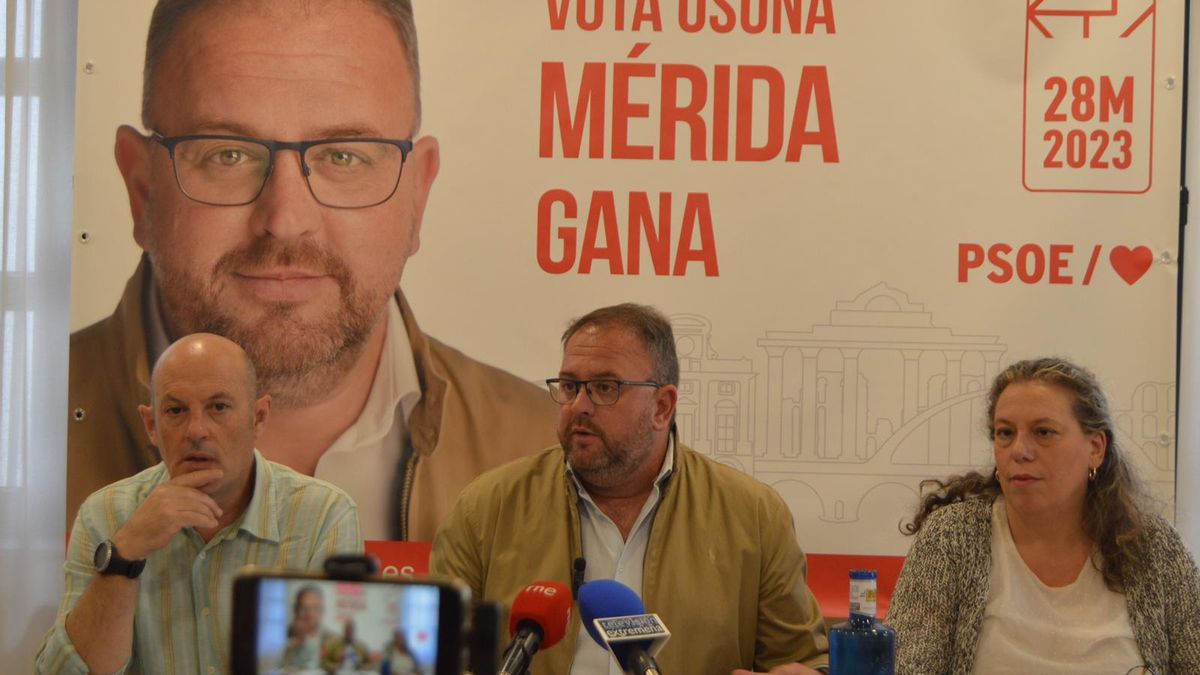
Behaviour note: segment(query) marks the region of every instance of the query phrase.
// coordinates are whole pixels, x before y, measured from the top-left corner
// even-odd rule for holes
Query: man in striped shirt
[[[243,350],[231,340],[211,334],[195,334],[179,340],[163,353],[153,371],[150,391],[152,406],[139,406],[147,433],[162,455],[162,463],[93,493],[81,507],[72,532],[66,565],[66,591],[57,621],[47,635],[37,659],[37,672],[217,673],[228,669],[232,578],[246,564],[297,569],[319,569],[328,554],[363,550],[356,506],[342,490],[262,458],[254,444],[270,412],[270,395],[257,396],[255,369]]]

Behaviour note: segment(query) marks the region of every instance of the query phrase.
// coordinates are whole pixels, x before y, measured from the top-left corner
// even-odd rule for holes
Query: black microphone
[[[552,647],[563,638],[570,623],[570,614],[572,603],[568,586],[554,581],[539,581],[528,585],[518,593],[513,603],[509,621],[509,629],[513,638],[506,651],[498,675],[524,675],[528,670],[534,656],[540,649]]]
[[[579,589],[584,583],[584,574],[586,567],[586,558],[579,557],[574,560],[572,578],[572,598],[577,601]]]

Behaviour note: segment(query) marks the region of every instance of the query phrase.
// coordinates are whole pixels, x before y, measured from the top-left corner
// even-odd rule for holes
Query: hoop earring
[[[994,479],[997,483],[1001,481],[1000,480],[998,471],[998,467],[994,469],[993,474],[993,481]]]
[[[1097,474],[1097,467],[1093,466],[1089,468],[1088,477],[1089,481],[1095,481]]]

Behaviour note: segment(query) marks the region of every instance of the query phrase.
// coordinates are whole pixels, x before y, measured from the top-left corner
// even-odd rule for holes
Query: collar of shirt
[[[353,496],[358,506],[362,534],[366,540],[387,540],[395,537],[397,468],[402,460],[404,448],[409,438],[408,420],[422,395],[411,344],[397,302],[388,302],[387,329],[384,346],[370,392],[359,417],[323,454],[316,467],[315,476],[334,484]]]
[[[385,342],[369,395],[357,420],[331,445],[325,454],[352,452],[360,447],[381,442],[388,436],[396,422],[395,415],[399,409],[405,426],[421,395],[420,386],[411,344],[397,303],[393,300],[387,303],[386,316],[387,324]]]

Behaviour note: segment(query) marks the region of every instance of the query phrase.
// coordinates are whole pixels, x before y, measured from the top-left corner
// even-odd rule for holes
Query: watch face
[[[105,541],[99,544],[94,554],[94,565],[97,570],[104,571],[108,566],[111,560],[112,554],[112,545],[110,541]]]

